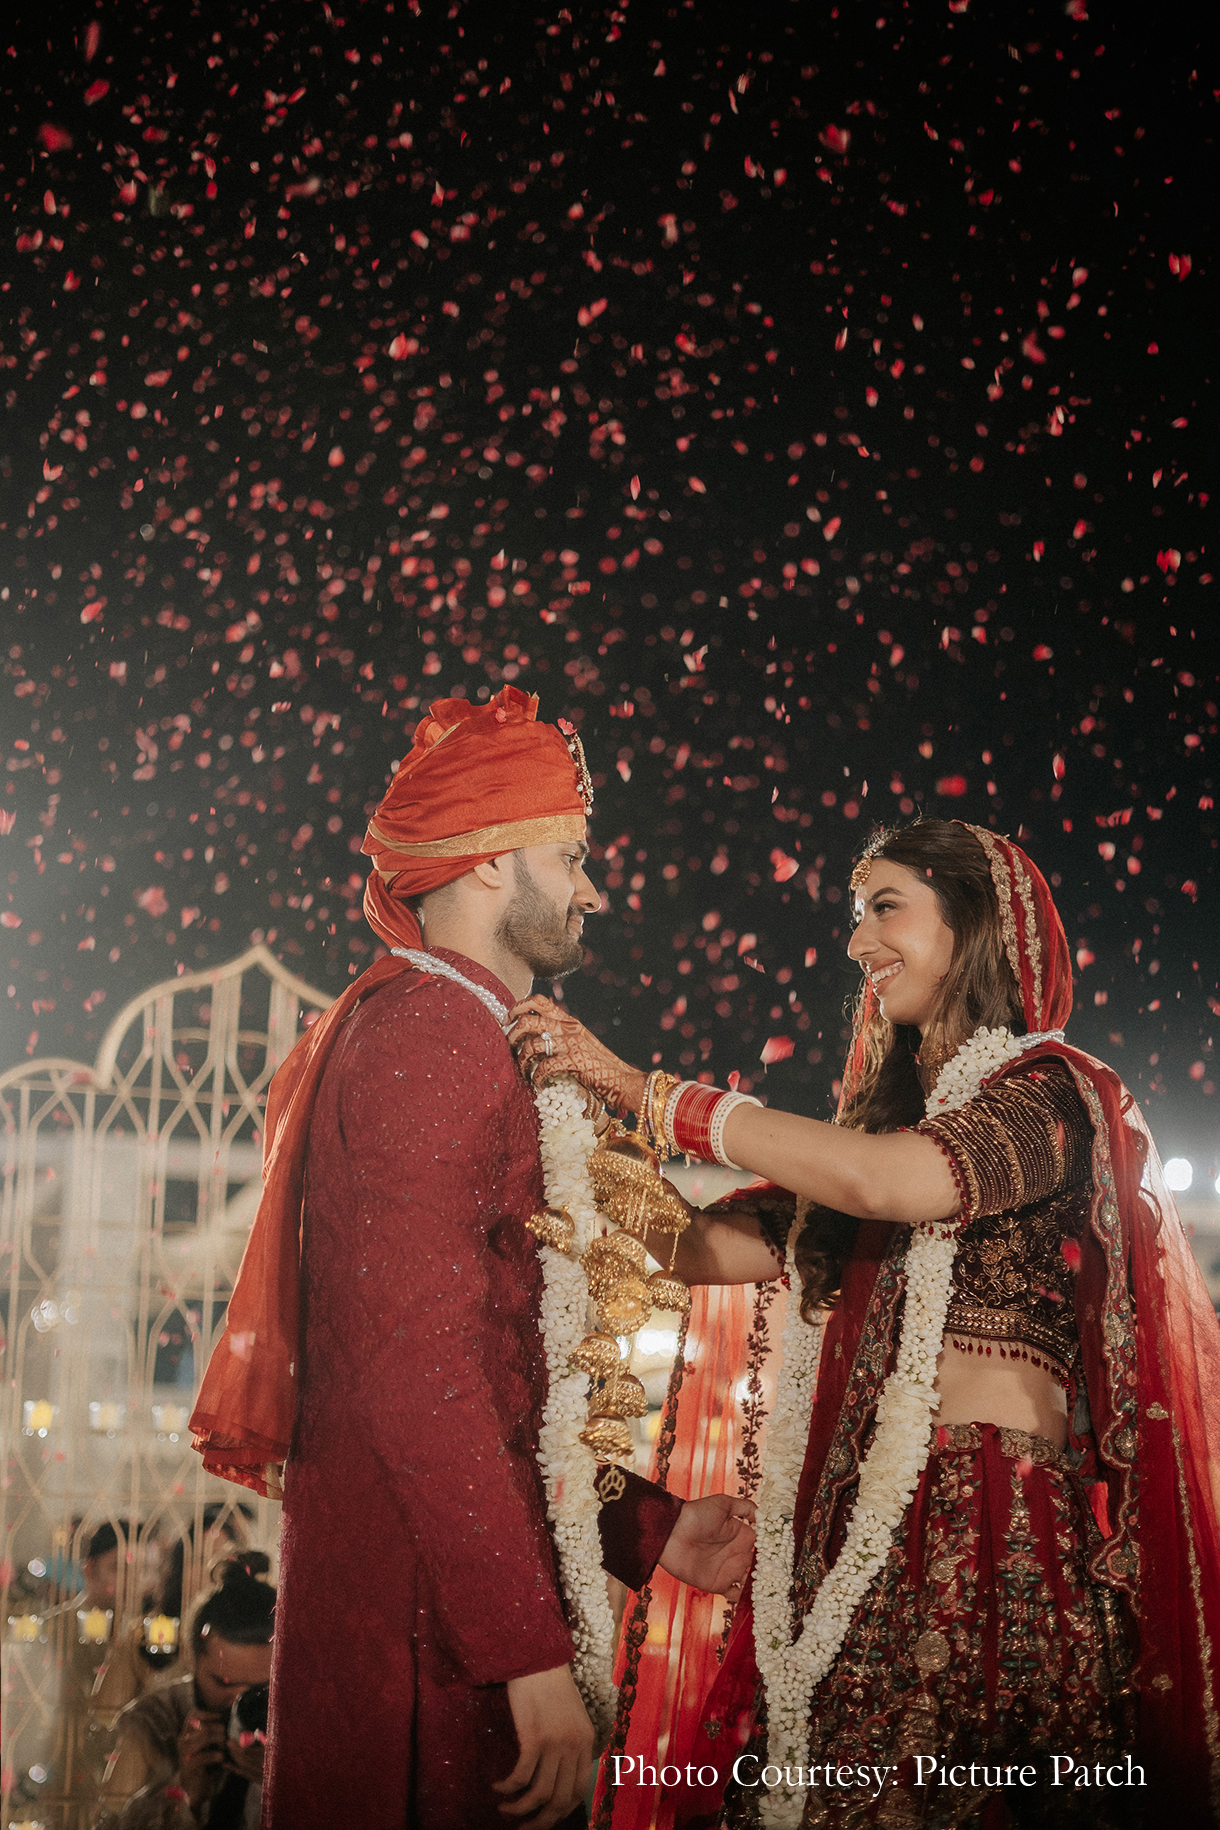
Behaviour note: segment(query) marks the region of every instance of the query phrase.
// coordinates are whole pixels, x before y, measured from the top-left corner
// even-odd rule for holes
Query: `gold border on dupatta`
[[[1103,1459],[1121,1473],[1121,1492],[1114,1531],[1089,1561],[1095,1579],[1120,1587],[1134,1597],[1138,1591],[1139,1559],[1133,1536],[1136,1509],[1134,1465],[1137,1445],[1137,1407],[1135,1393],[1135,1320],[1128,1290],[1114,1177],[1104,1113],[1097,1092],[1088,1077],[1067,1061],[1093,1131],[1091,1228],[1105,1255],[1107,1272],[1101,1322],[1111,1419],[1105,1438],[1097,1444]]]
[[[987,858],[998,901],[1002,936],[1005,951],[1019,994],[1022,986],[1021,958],[1015,920],[1012,909],[1012,881],[1007,862],[995,834],[970,823],[963,822],[982,847]]]
[[[1205,1625],[1201,1576],[1195,1547],[1193,1518],[1185,1475],[1179,1432],[1175,1421],[1172,1425],[1175,1473],[1184,1519],[1192,1598],[1199,1640],[1201,1669],[1205,1675],[1203,1714],[1209,1757],[1209,1796],[1214,1817],[1220,1822],[1220,1721],[1214,1684],[1205,1676],[1214,1670],[1211,1641]]]
[[[1035,1019],[1041,1021],[1042,999],[1042,949],[1029,876],[1025,868],[1018,850],[1010,846],[1011,867],[1024,914],[1027,950],[1032,972]]]

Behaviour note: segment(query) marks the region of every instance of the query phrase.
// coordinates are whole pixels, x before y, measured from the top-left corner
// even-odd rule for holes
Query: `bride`
[[[694,1215],[674,1267],[689,1283],[753,1282],[788,1272],[783,1364],[759,1497],[758,1562],[691,1748],[669,1755],[718,1774],[715,1786],[686,1788],[679,1823],[881,1825],[1123,1824],[1177,1812],[1184,1826],[1220,1822],[1220,1333],[1135,1101],[1113,1072],[1064,1040],[1072,993],[1068,944],[1045,879],[1021,849],[986,829],[931,820],[876,836],[851,876],[855,924],[848,951],[864,973],[836,1123],[766,1109],[749,1097],[633,1069],[542,996],[518,1004],[512,1040],[533,1083],[570,1072],[666,1149],[749,1172],[798,1198],[790,1237],[774,1239],[743,1209]],[[886,1770],[867,1790],[847,1789],[836,1776],[846,1768]]]

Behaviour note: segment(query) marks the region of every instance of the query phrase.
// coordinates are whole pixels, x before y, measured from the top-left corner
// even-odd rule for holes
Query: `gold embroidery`
[[[378,849],[411,859],[448,859],[483,853],[500,853],[514,851],[530,845],[585,840],[586,818],[577,812],[501,823],[440,840],[417,844],[394,843],[379,830],[375,822],[369,822],[368,834]],[[391,868],[381,870],[382,875],[398,874]]]
[[[1033,1006],[1035,1014],[1040,1013],[1042,1006],[1042,983],[1041,944],[1029,877],[1018,851],[1010,848],[1012,867],[1025,918],[1026,949],[1030,962],[1033,981]]]
[[[1184,1536],[1188,1555],[1192,1596],[1199,1647],[1200,1665],[1204,1681],[1203,1712],[1209,1757],[1209,1791],[1213,1815],[1220,1819],[1220,1719],[1218,1715],[1211,1642],[1205,1621],[1201,1588],[1201,1576],[1196,1550],[1189,1491],[1185,1480],[1180,1436],[1175,1423],[1173,1433],[1175,1469],[1185,1528]]]
[[[1111,1581],[1136,1597],[1139,1562],[1133,1543],[1137,1513],[1134,1472],[1129,1458],[1120,1451],[1119,1436],[1135,1421],[1135,1322],[1129,1290],[1106,1121],[1101,1101],[1090,1079],[1068,1062],[1092,1129],[1092,1194],[1090,1227],[1106,1258],[1105,1293],[1100,1317],[1095,1317],[1091,1304],[1085,1312],[1090,1326],[1099,1323],[1105,1350],[1103,1365],[1111,1418],[1097,1445],[1102,1458],[1119,1476],[1119,1498],[1113,1515],[1114,1533],[1093,1556],[1091,1567],[1098,1579]]]
[[[611,1503],[621,1498],[626,1490],[626,1479],[621,1469],[612,1465],[606,1467],[595,1482],[595,1490],[603,1503]]]
[[[919,1491],[919,1535],[903,1530],[850,1624],[836,1664],[810,1697],[810,1787],[803,1824],[843,1830],[875,1822],[880,1830],[911,1830],[934,1821],[940,1830],[976,1823],[988,1788],[959,1787],[931,1813],[900,1785],[887,1786],[875,1806],[853,1806],[834,1783],[835,1763],[897,1763],[917,1753],[933,1753],[947,1762],[1028,1760],[1032,1749],[1064,1744],[1117,1759],[1133,1744],[1133,1708],[1126,1681],[1131,1656],[1118,1614],[1109,1619],[1110,1593],[1088,1579],[1086,1555],[1096,1527],[1076,1481],[1066,1477],[1066,1458],[1046,1440],[1017,1430],[1000,1431],[996,1467],[990,1425],[941,1428]],[[1092,1799],[1079,1798],[1053,1814],[1061,1830],[1084,1830],[1100,1821]],[[755,1820],[748,1793],[729,1797],[725,1821],[738,1830]]]
[[[1005,857],[995,836],[985,829],[967,823],[967,828],[981,844],[987,857],[999,906],[1001,929],[1005,952],[1019,992],[1021,988],[1021,960],[1016,927],[1011,905],[1012,883]]]
[[[1072,1277],[1062,1249],[1065,1240],[1079,1236],[1089,1222],[1090,1132],[1072,1078],[1059,1066],[1036,1065],[1007,1075],[956,1111],[924,1122],[917,1128],[947,1152],[965,1184],[971,1218],[960,1236],[946,1334],[998,1346],[1002,1357],[1044,1357],[1058,1377],[1065,1379],[1077,1352]],[[989,1351],[964,1344],[962,1351]]]
[[[1019,1460],[1029,1460],[1034,1466],[1055,1468],[1062,1473],[1070,1473],[1071,1465],[1066,1453],[1060,1450],[1046,1438],[1007,1426],[999,1426],[1000,1451],[1015,1462]]]
[[[1163,1420],[1168,1420],[1169,1414],[1167,1410],[1158,1402],[1154,1402],[1147,1406],[1146,1414],[1149,1418],[1160,1421]]]
[[[923,1677],[944,1670],[948,1665],[951,1655],[951,1649],[947,1637],[939,1631],[931,1630],[921,1634],[916,1641],[913,1650],[914,1662]]]

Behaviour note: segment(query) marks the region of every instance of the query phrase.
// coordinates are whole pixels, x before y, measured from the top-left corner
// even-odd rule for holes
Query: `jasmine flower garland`
[[[540,1124],[540,1148],[548,1205],[571,1216],[576,1234],[567,1252],[539,1242],[544,1281],[540,1320],[547,1361],[548,1391],[539,1438],[539,1459],[574,1641],[573,1673],[600,1741],[613,1727],[617,1699],[612,1677],[615,1631],[601,1559],[598,1521],[600,1502],[594,1483],[597,1462],[579,1437],[586,1420],[588,1377],[568,1362],[588,1330],[589,1284],[579,1258],[601,1227],[588,1170],[588,1159],[597,1142],[593,1124],[586,1114],[586,1093],[571,1076],[559,1076],[535,1092]]]
[[[938,1397],[934,1384],[950,1298],[958,1220],[914,1225],[905,1261],[906,1296],[895,1367],[880,1394],[874,1442],[860,1469],[858,1489],[842,1550],[819,1588],[794,1644],[791,1595],[795,1551],[793,1520],[817,1373],[823,1323],[810,1327],[800,1319],[801,1288],[792,1245],[802,1216],[800,1208],[785,1258],[788,1287],[777,1398],[763,1459],[756,1528],[758,1543],[754,1582],[754,1630],[757,1663],[767,1691],[768,1763],[788,1770],[808,1765],[808,1725],[812,1692],[832,1668],[854,1613],[884,1563],[927,1461]],[[1008,1061],[1049,1039],[1063,1039],[1061,1031],[1015,1038],[1007,1028],[978,1029],[943,1066],[925,1104],[928,1117],[955,1110],[972,1098]],[[777,1830],[797,1830],[803,1813],[804,1789],[783,1785],[768,1792],[761,1800],[762,1823]]]

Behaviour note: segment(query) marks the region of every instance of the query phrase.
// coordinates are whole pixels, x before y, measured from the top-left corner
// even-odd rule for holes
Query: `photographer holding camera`
[[[266,1688],[270,1674],[275,1591],[261,1578],[271,1566],[263,1553],[248,1552],[222,1565],[217,1573],[219,1585],[197,1609],[190,1632],[193,1672],[145,1693],[121,1712],[101,1794],[104,1810],[98,1830],[152,1830],[171,1825],[205,1824],[235,1830],[258,1822],[266,1722]]]

